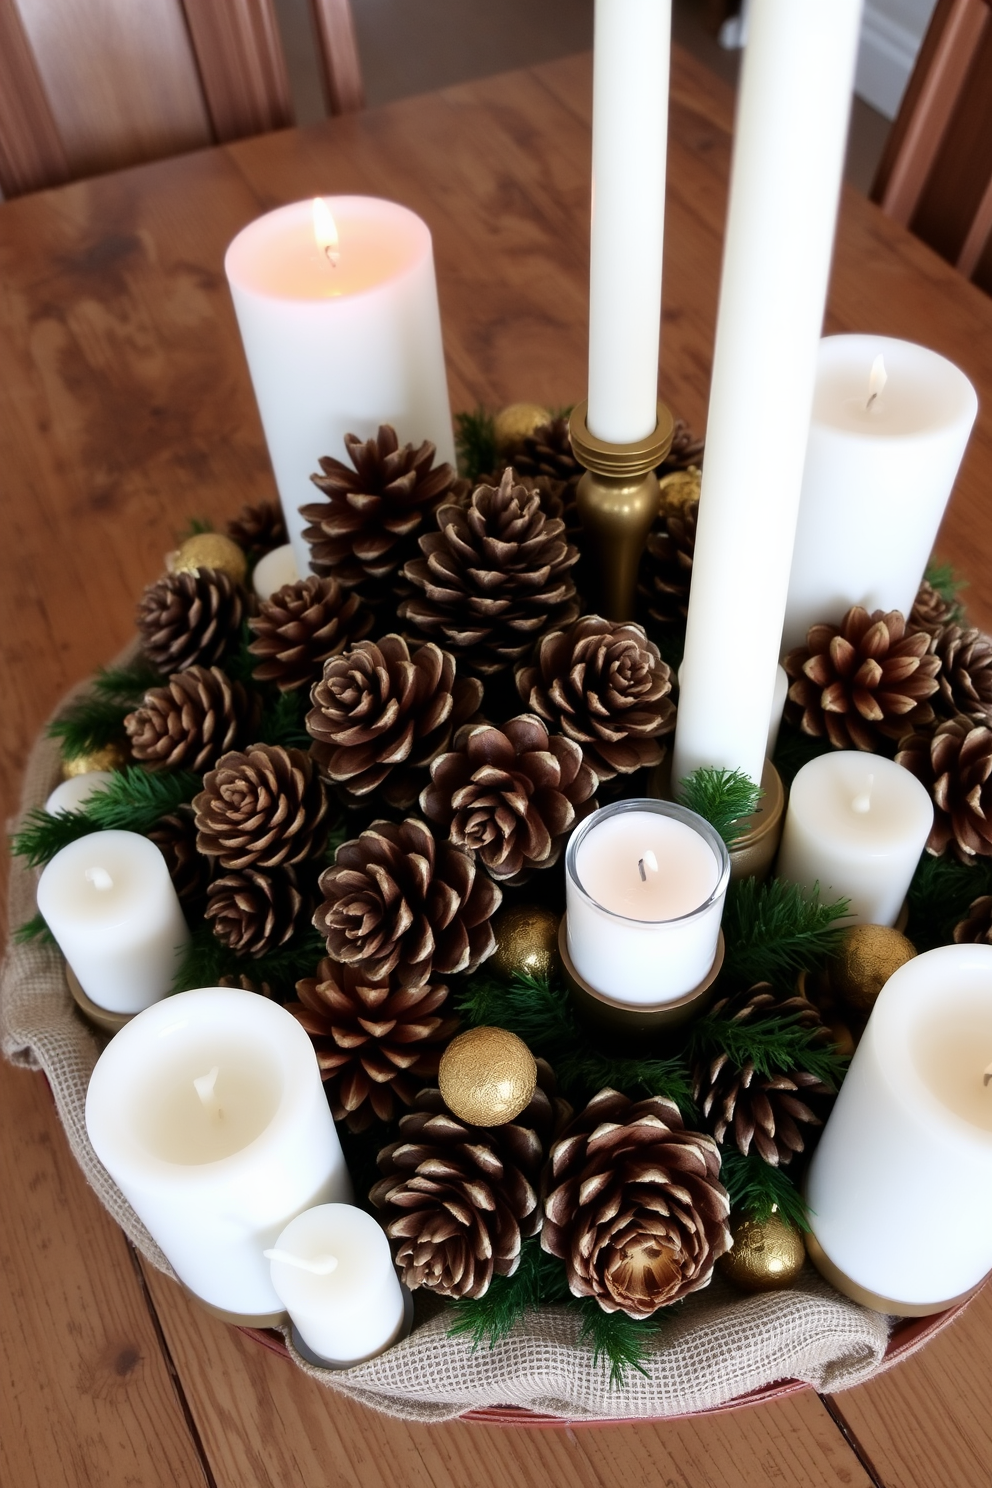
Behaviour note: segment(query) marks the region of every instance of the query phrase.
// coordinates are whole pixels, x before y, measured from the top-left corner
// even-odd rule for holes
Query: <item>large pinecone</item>
[[[124,719],[133,758],[153,769],[187,769],[200,772],[212,766],[221,755],[246,741],[255,732],[261,699],[217,667],[194,666],[170,677],[166,685],[148,690],[140,707]]]
[[[449,745],[454,729],[477,713],[483,692],[478,679],[456,677],[455,658],[432,643],[420,645],[412,653],[403,637],[390,633],[376,642],[366,640],[326,664],[322,678],[312,690],[313,707],[305,722],[313,741],[311,753],[326,776],[358,799],[381,787],[385,800],[401,810],[412,805],[426,780],[426,768]]]
[[[145,656],[164,674],[179,672],[195,665],[209,667],[221,660],[237,639],[246,609],[244,592],[229,575],[219,570],[199,569],[166,575],[146,588],[138,606],[137,623]]]
[[[500,889],[484,874],[477,871],[473,855],[449,843],[436,844],[427,825],[413,817],[400,824],[382,821],[338,848],[334,863],[319,878],[324,899],[314,916],[314,924],[326,938],[329,956],[349,964],[362,963],[365,976],[379,983],[393,976],[398,987],[420,987],[432,977],[474,971],[496,948],[490,920],[502,898]]]
[[[253,668],[253,677],[259,682],[274,682],[282,692],[308,687],[320,679],[326,661],[362,639],[372,628],[373,616],[355,593],[346,593],[336,579],[312,576],[280,589],[268,599],[259,602],[257,614],[248,621],[255,638],[247,649],[261,662]]]
[[[448,830],[452,842],[478,855],[490,874],[498,880],[519,881],[534,869],[548,867],[557,862],[571,828],[595,807],[596,773],[583,761],[582,748],[570,739],[550,734],[541,719],[525,713],[498,728],[489,724],[465,727],[456,737],[454,750],[439,757],[431,767],[431,781],[421,794],[421,807],[427,816]]]
[[[584,469],[575,458],[569,434],[569,421],[567,417],[556,417],[538,428],[530,435],[505,452],[506,463],[513,467],[518,477],[525,477],[546,482],[547,488],[559,494],[566,507],[574,507],[575,491]]]
[[[444,1297],[482,1297],[495,1276],[511,1276],[519,1266],[521,1242],[539,1231],[542,1219],[538,1190],[541,1171],[561,1108],[551,1097],[550,1069],[539,1060],[537,1089],[529,1105],[510,1123],[487,1129],[470,1126],[452,1115],[436,1089],[424,1091],[414,1101],[414,1111],[400,1120],[400,1139],[380,1152],[379,1165],[385,1175],[373,1188],[369,1197],[382,1211],[387,1234],[397,1243],[395,1259],[404,1283],[410,1289],[425,1287]]]
[[[614,624],[598,616],[584,616],[568,629],[547,634],[539,644],[534,665],[521,667],[515,676],[520,695],[533,713],[580,745],[586,762],[602,782],[660,762],[665,751],[658,739],[674,730],[676,710],[670,698],[671,673],[656,647],[636,623]]]
[[[214,935],[239,956],[259,957],[288,942],[306,923],[312,909],[311,897],[302,892],[295,870],[288,866],[264,872],[250,867],[240,872],[231,872],[215,879],[208,888],[205,918],[212,926]]]
[[[941,659],[941,670],[938,676],[939,689],[933,704],[945,716],[966,715],[983,724],[992,719],[992,638],[977,629],[965,629],[954,623],[948,623],[934,631],[932,645],[933,653]]]
[[[328,805],[324,786],[309,756],[299,749],[255,743],[246,752],[228,752],[204,778],[203,789],[194,799],[199,850],[218,859],[227,870],[268,869],[296,864],[319,853],[326,839]]]
[[[684,419],[676,418],[672,443],[668,453],[656,472],[660,478],[673,472],[701,466],[703,462],[704,440],[696,437]]]
[[[666,625],[687,618],[698,516],[698,501],[691,501],[682,509],[669,511],[648,536],[639,585],[639,595],[650,617],[660,624]]]
[[[934,634],[944,626],[955,620],[957,612],[955,606],[947,600],[925,578],[921,583],[909,617],[909,628],[922,629]]]
[[[719,1180],[721,1158],[712,1136],[686,1131],[676,1104],[658,1096],[636,1102],[607,1088],[598,1093],[552,1148],[541,1244],[546,1251],[564,1260],[571,1293],[595,1298],[603,1310],[643,1318],[709,1284],[716,1260],[731,1247],[728,1194]]]
[[[912,772],[930,790],[935,806],[934,824],[927,842],[927,851],[934,855],[942,855],[950,846],[961,862],[970,863],[978,856],[992,856],[992,729],[962,714],[941,723],[934,732],[920,731],[909,733],[900,740],[896,761]]]
[[[184,805],[163,817],[150,828],[147,834],[160,850],[166,862],[173,885],[182,905],[192,913],[201,913],[206,900],[206,895],[216,867],[215,860],[199,852],[196,846],[196,829],[192,806]]]
[[[975,943],[992,944],[992,895],[983,895],[972,901],[965,919],[961,921],[954,927],[953,938],[956,943]]]
[[[437,1076],[441,1052],[457,1028],[458,1020],[452,1015],[445,983],[428,982],[418,987],[400,987],[392,981],[370,983],[360,965],[346,965],[324,958],[315,977],[297,983],[298,1002],[287,1006],[312,1038],[334,1118],[357,1133],[376,1121],[391,1122],[397,1114],[397,1102],[409,1107],[420,1087]]]
[[[899,611],[871,613],[856,605],[849,610],[839,626],[816,624],[809,629],[806,644],[789,651],[783,663],[791,681],[786,715],[807,734],[820,738],[825,734],[834,748],[876,751],[881,735],[895,740],[910,727],[925,727],[934,721],[934,710],[928,701],[938,689],[939,658],[929,652],[931,636],[923,631],[909,631]]]
[[[238,515],[227,524],[227,535],[251,557],[257,560],[277,547],[285,545],[289,540],[281,505],[277,500],[264,500],[256,504],[245,504]]]
[[[805,1149],[806,1128],[821,1126],[835,1092],[815,1075],[799,1066],[767,1076],[756,1069],[751,1059],[740,1066],[724,1051],[714,1057],[698,1059],[693,1072],[694,1093],[707,1127],[719,1144],[734,1144],[746,1157],[753,1147],[763,1160],[773,1166],[784,1166]],[[826,1045],[831,1037],[816,1008],[803,997],[779,998],[768,983],[760,983],[745,991],[715,1003],[709,1017],[744,1024],[772,1015],[785,1018],[799,1027],[817,1029],[817,1041]]]
[[[423,592],[403,601],[398,612],[426,635],[439,637],[470,669],[485,676],[505,669],[524,656],[540,632],[571,621],[578,613],[574,583],[569,572],[578,559],[578,549],[565,541],[563,521],[545,516],[539,495],[513,483],[513,470],[506,471],[498,487],[477,486],[468,506],[446,505],[436,514],[439,531],[427,533],[419,540],[423,556],[406,564],[404,575]]]

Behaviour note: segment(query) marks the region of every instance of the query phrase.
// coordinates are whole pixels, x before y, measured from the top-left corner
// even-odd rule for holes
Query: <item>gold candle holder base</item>
[[[92,1025],[101,1031],[113,1035],[122,1029],[135,1015],[114,1012],[101,1007],[92,1001],[82,988],[73,970],[66,963],[66,977],[69,990],[75,1004],[85,1019]]]
[[[904,1303],[883,1296],[863,1287],[845,1274],[827,1255],[811,1230],[804,1237],[808,1257],[820,1275],[838,1291],[864,1307],[889,1315],[908,1318],[929,1316],[947,1311],[964,1303],[976,1293],[983,1283],[984,1279],[960,1295],[937,1303],[923,1304]]]
[[[208,1302],[193,1291],[180,1280],[179,1285],[187,1297],[204,1311],[216,1319],[232,1326],[265,1329],[276,1328],[289,1320],[288,1312],[284,1309],[265,1314],[255,1315],[245,1315],[228,1311]]]
[[[783,782],[775,766],[766,758],[761,779],[762,796],[756,811],[740,822],[741,834],[728,850],[731,866],[731,882],[747,877],[767,878],[778,850],[783,828],[786,799]],[[651,778],[651,794],[662,800],[673,800],[671,775],[672,769],[672,755],[668,750]]]

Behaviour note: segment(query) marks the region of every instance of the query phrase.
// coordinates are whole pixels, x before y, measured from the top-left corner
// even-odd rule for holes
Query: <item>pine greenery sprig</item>
[[[585,1298],[581,1304],[582,1322],[578,1342],[591,1344],[594,1367],[602,1360],[609,1364],[609,1382],[612,1389],[621,1389],[631,1368],[647,1377],[648,1345],[671,1315],[667,1308],[646,1319],[634,1319],[621,1311],[606,1313],[593,1298]]]
[[[191,801],[202,785],[201,777],[192,771],[148,771],[135,764],[114,772],[112,778],[90,796],[84,805],[84,813],[100,830],[125,830],[145,834],[165,816]]]
[[[267,696],[257,732],[258,740],[270,745],[307,750],[311,742],[305,726],[305,717],[309,702],[309,695],[305,689],[282,693],[273,688],[273,695]]]
[[[460,472],[474,484],[482,474],[494,473],[498,458],[497,453],[494,415],[481,406],[473,411],[460,413],[455,416],[456,444]]]
[[[64,758],[70,760],[104,748],[120,740],[124,732],[124,719],[134,706],[117,698],[94,693],[80,699],[68,707],[64,713],[48,726],[48,736],[60,740]]]
[[[314,973],[326,950],[325,942],[315,929],[308,927],[293,937],[292,943],[257,957],[239,957],[215,936],[209,922],[201,922],[193,931],[174,978],[173,991],[177,992],[218,985],[221,977],[248,976],[252,981],[269,984],[278,1001],[292,999],[297,981]]]
[[[992,893],[992,859],[980,859],[967,866],[950,856],[936,857],[924,852],[917,867],[908,894],[909,918],[906,932],[917,951],[924,951],[951,942],[955,925],[966,917],[970,905],[975,898]]]
[[[11,854],[25,858],[28,866],[34,868],[44,866],[63,848],[79,838],[90,834],[97,829],[91,817],[81,810],[50,815],[39,807],[29,812],[21,829],[11,838]]]
[[[809,1231],[807,1207],[801,1194],[786,1171],[768,1164],[755,1152],[746,1156],[733,1146],[721,1150],[722,1161],[721,1179],[728,1192],[732,1209],[742,1213],[759,1224],[766,1223],[776,1210],[784,1222],[801,1231]]]
[[[561,1262],[541,1249],[539,1236],[523,1241],[519,1266],[512,1276],[494,1276],[482,1298],[458,1298],[451,1304],[454,1320],[448,1330],[449,1336],[471,1336],[473,1351],[485,1344],[492,1350],[529,1311],[543,1305],[560,1304],[569,1300],[570,1296]]]
[[[718,833],[729,848],[740,837],[739,823],[754,813],[764,792],[742,771],[700,767],[693,771],[682,783],[679,794],[680,803],[704,818]]]
[[[726,945],[724,976],[749,985],[764,980],[788,985],[801,969],[815,969],[839,947],[845,927],[838,923],[850,913],[847,899],[823,905],[817,893],[808,894],[798,886],[776,879],[761,883],[750,877],[730,885],[723,922]]]
[[[932,555],[925,572],[925,579],[952,608],[951,620],[959,624],[964,618],[964,610],[960,600],[960,592],[968,586],[967,582],[957,575],[952,565],[939,563]]]
[[[759,1076],[770,1077],[799,1068],[808,1071],[833,1089],[838,1089],[846,1071],[848,1061],[831,1046],[822,1042],[822,1028],[799,1024],[798,1014],[761,1017],[753,1022],[736,1022],[729,1018],[705,1015],[691,1026],[689,1044],[692,1055],[703,1060],[724,1052],[739,1069],[751,1062]]]
[[[30,919],[18,927],[13,934],[14,943],[20,945],[26,944],[36,941],[42,944],[55,945],[54,937],[43,917],[39,911]]]
[[[831,752],[832,748],[827,738],[814,738],[783,722],[774,754],[773,762],[786,788],[790,786],[801,768],[815,758]]]
[[[93,680],[94,692],[109,700],[128,703],[129,709],[138,706],[147,691],[151,688],[162,685],[166,679],[146,658],[140,656],[129,664],[117,667],[99,669]]]

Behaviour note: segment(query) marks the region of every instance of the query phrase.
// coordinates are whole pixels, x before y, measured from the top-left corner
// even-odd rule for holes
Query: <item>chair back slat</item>
[[[289,83],[272,0],[182,0],[215,139],[222,142],[285,127],[294,122]]]
[[[69,166],[19,14],[12,0],[0,0],[0,191],[7,197],[29,192],[70,179]]]
[[[318,50],[326,103],[329,113],[336,115],[359,110],[364,107],[364,89],[350,0],[310,0],[311,12],[318,41]]]

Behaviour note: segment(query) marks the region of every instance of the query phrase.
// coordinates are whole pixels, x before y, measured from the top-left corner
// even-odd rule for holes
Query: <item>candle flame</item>
[[[216,1105],[217,1099],[215,1088],[219,1070],[219,1066],[213,1066],[207,1074],[193,1079],[193,1085],[200,1100],[205,1107],[211,1107]]]
[[[317,247],[322,250],[332,267],[336,267],[339,259],[339,236],[334,218],[325,201],[319,197],[312,200],[314,237]]]
[[[871,807],[871,797],[875,776],[871,773],[868,777],[866,789],[852,800],[851,804],[852,810],[860,814],[864,814],[868,813]]]
[[[337,1267],[338,1261],[336,1257],[328,1254],[308,1260],[278,1248],[263,1250],[263,1256],[271,1261],[272,1259],[319,1276],[331,1274]]]
[[[884,389],[888,379],[888,375],[885,368],[884,357],[880,352],[873,361],[869,377],[869,394],[865,409],[870,409],[876,399]]]
[[[84,869],[84,876],[89,883],[99,891],[104,892],[113,888],[114,884],[111,876],[103,867],[93,866]]]

